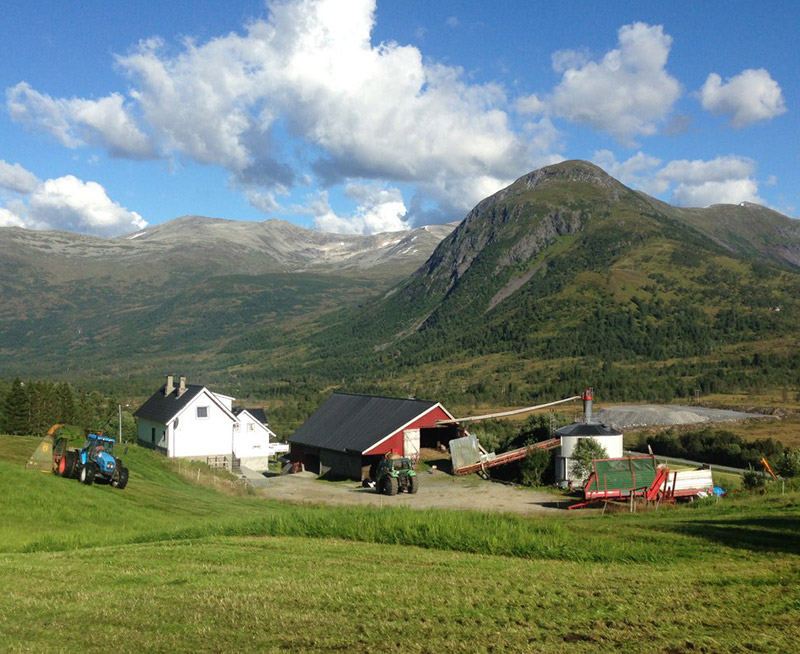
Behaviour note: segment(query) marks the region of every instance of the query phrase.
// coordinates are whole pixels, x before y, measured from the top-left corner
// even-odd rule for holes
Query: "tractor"
[[[53,448],[54,474],[68,478],[76,478],[83,484],[90,485],[95,481],[103,481],[118,489],[123,489],[127,486],[129,474],[128,469],[122,465],[122,461],[114,456],[115,439],[98,434],[89,433],[81,449],[69,449],[69,441],[65,438],[59,438]]]
[[[375,487],[379,493],[392,496],[402,490],[412,494],[416,494],[419,488],[419,478],[413,468],[411,460],[407,458],[386,458],[379,461],[375,474]]]

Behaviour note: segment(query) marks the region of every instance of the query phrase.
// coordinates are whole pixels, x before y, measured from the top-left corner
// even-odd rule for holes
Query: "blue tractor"
[[[78,481],[89,486],[96,480],[105,482],[119,489],[123,489],[127,486],[129,473],[128,469],[122,465],[122,461],[114,456],[114,449],[115,439],[97,434],[89,433],[81,449],[76,451],[77,459],[76,464]]]

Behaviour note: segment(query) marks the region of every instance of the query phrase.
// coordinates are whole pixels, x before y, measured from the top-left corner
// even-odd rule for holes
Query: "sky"
[[[477,202],[537,168],[567,159],[590,160],[627,185],[682,207],[755,201],[792,217],[800,217],[799,62],[800,3],[791,1],[593,1],[377,0],[114,0],[5,0],[0,19],[0,226],[66,230],[104,237],[122,236],[188,214],[254,222],[276,218],[323,231],[366,234],[461,220]]]

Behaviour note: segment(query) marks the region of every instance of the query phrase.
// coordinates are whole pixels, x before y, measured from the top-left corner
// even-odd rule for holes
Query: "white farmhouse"
[[[230,461],[231,455],[240,460],[241,464],[256,470],[266,470],[270,452],[270,440],[276,440],[275,434],[269,429],[262,409],[233,409],[234,398],[213,392],[204,386],[186,384],[186,377],[179,377],[179,383],[175,387],[173,375],[167,375],[165,384],[144,403],[134,414],[137,420],[137,439],[139,444],[159,451],[171,458],[188,458],[198,460],[206,460],[213,457],[226,457]]]

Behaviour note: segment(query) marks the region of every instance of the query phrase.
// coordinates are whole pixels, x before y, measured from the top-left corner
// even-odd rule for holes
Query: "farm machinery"
[[[417,494],[419,487],[419,478],[415,471],[411,459],[402,457],[387,457],[378,463],[373,480],[368,480],[367,484],[382,494],[393,496],[402,491],[412,494]]]
[[[96,481],[108,484],[116,488],[123,489],[128,485],[129,471],[123,464],[121,459],[115,457],[114,453],[115,439],[101,434],[88,433],[81,448],[71,448],[69,438],[58,435],[64,425],[58,424],[50,428],[47,435],[39,445],[29,461],[29,467],[35,467],[45,472],[51,472],[57,476],[77,479],[85,485],[90,485]]]

